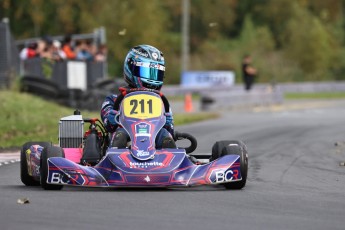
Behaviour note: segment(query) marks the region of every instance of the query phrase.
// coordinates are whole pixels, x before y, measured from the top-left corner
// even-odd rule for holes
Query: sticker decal
[[[152,56],[156,61],[158,57],[158,54],[156,53],[152,53]]]
[[[163,106],[162,101],[158,96],[138,94],[139,95],[135,95],[124,98],[123,105],[124,111],[124,115],[129,118],[144,119],[154,118],[157,117],[161,116],[163,110]]]
[[[143,122],[142,123],[136,124],[135,127],[135,134],[136,132],[135,136],[139,137],[140,136],[145,136],[150,137],[151,135],[150,133],[151,129],[151,125],[147,123]]]

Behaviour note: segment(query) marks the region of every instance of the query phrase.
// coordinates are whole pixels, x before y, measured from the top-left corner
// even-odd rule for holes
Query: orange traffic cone
[[[192,96],[191,93],[187,93],[185,96],[185,102],[184,106],[185,112],[192,112],[193,110],[192,100]]]

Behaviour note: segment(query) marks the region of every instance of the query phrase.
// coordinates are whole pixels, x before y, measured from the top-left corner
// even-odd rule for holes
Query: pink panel
[[[81,148],[64,148],[65,156],[65,158],[70,160],[76,163],[80,163],[80,159],[82,158],[82,153],[83,149]]]

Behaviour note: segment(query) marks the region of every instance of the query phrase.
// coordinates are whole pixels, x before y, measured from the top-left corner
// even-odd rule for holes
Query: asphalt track
[[[324,229],[345,229],[345,167],[339,164],[345,160],[345,102],[339,101],[300,105],[288,109],[279,107],[262,109],[258,108],[253,111],[233,111],[224,115],[218,120],[199,123],[177,128],[181,131],[187,131],[196,136],[199,141],[198,152],[209,152],[214,141],[222,139],[241,139],[247,144],[249,152],[249,174],[246,188],[239,191],[228,191],[221,188],[205,187],[178,189],[89,189],[65,187],[62,191],[44,191],[37,187],[26,187],[21,184],[19,177],[19,162],[0,166],[0,230],[31,229],[159,229]],[[17,204],[17,198],[29,198],[30,204]],[[338,141],[338,146],[333,145]]]

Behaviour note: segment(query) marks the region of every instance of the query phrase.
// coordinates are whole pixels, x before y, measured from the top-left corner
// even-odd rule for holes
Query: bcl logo
[[[52,173],[51,177],[49,182],[53,184],[67,184],[68,182],[69,181],[65,181],[63,180],[63,176],[59,173]]]
[[[216,174],[216,183],[228,182],[229,181],[233,180],[233,174],[234,174],[232,170],[229,170],[225,172],[223,171],[217,171]]]
[[[212,183],[222,183],[232,181],[234,178],[234,172],[231,170],[230,169],[226,171],[225,170],[217,169],[215,171],[214,169],[210,175],[210,178],[209,178]]]

